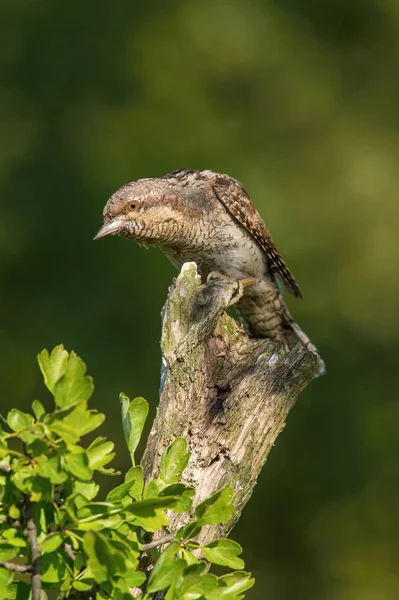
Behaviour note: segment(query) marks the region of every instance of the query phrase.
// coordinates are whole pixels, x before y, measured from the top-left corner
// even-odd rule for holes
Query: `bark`
[[[184,482],[196,488],[195,505],[227,484],[233,488],[235,510],[231,521],[220,526],[206,526],[197,540],[203,545],[226,536],[238,519],[256,484],[257,478],[278,435],[284,427],[288,414],[302,390],[310,383],[317,371],[317,357],[299,343],[287,353],[282,344],[268,340],[249,338],[240,324],[226,313],[226,309],[233,304],[239,291],[237,281],[216,278],[202,285],[195,263],[186,263],[171,289],[163,313],[162,338],[162,365],[160,399],[158,410],[142,461],[146,481],[158,475],[161,455],[176,436],[183,436],[187,441],[192,455],[183,477]],[[170,529],[174,532],[188,521],[187,515],[172,514]]]

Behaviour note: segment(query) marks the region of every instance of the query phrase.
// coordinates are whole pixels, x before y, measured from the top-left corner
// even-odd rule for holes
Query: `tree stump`
[[[143,458],[142,464],[146,480],[159,476],[160,456],[177,436],[185,437],[192,455],[183,476],[183,482],[196,488],[194,506],[227,484],[233,489],[235,510],[230,522],[222,525],[209,525],[202,530],[198,540],[202,546],[227,535],[239,517],[256,484],[257,478],[278,435],[284,427],[288,414],[302,390],[311,382],[317,372],[318,357],[299,343],[288,352],[280,342],[249,338],[242,326],[226,313],[239,289],[236,281],[223,279],[212,279],[203,285],[194,263],[185,263],[170,292],[162,314],[162,367],[159,405]],[[187,522],[187,515],[172,514],[170,528],[173,533]]]

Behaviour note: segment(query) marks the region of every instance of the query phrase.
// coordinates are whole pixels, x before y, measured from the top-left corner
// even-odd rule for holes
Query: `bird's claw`
[[[235,291],[231,299],[230,304],[231,305],[237,304],[244,294],[245,288],[256,283],[257,279],[253,277],[248,277],[246,278],[236,280],[237,289]]]
[[[255,284],[257,281],[257,279],[253,277],[249,277],[241,279],[234,279],[230,277],[224,275],[216,271],[213,271],[208,274],[207,279],[207,283],[217,280],[222,280],[234,282],[236,288],[230,301],[230,305],[236,304],[242,297],[247,286]]]
[[[247,287],[247,286],[255,284],[257,281],[258,280],[254,277],[249,277],[245,278],[238,280],[239,284],[242,285],[243,288]]]

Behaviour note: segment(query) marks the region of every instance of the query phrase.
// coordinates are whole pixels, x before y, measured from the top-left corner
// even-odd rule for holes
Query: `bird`
[[[204,281],[216,275],[236,280],[243,283],[242,292],[237,302],[237,308],[250,336],[270,339],[283,343],[288,350],[294,346],[298,341],[318,357],[318,374],[324,373],[324,365],[316,348],[291,315],[283,296],[283,284],[295,297],[302,298],[300,289],[274,242],[262,218],[241,183],[232,177],[209,170],[179,169],[160,177],[139,179],[122,185],[108,200],[103,211],[104,222],[94,240],[110,235],[119,235],[134,240],[140,245],[146,247],[159,247],[172,263],[179,269],[186,261],[195,261],[199,273]]]

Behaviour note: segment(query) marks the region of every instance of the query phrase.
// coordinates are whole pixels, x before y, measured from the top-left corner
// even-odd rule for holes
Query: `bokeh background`
[[[257,585],[248,595],[249,600],[391,600],[399,598],[399,408],[398,397],[399,303],[398,194],[399,128],[399,4],[393,0],[336,0],[328,3],[315,0],[178,0],[160,1],[2,0],[0,7],[0,393],[2,413],[14,406],[26,409],[35,397],[47,398],[35,360],[36,352],[61,342],[83,356],[97,385],[92,405],[108,414],[103,432],[119,444],[118,467],[127,467],[128,457],[121,442],[118,392],[146,396],[155,412],[158,397],[160,313],[174,270],[158,250],[145,251],[125,239],[113,238],[93,243],[107,197],[124,182],[179,168],[209,168],[232,175],[244,182],[302,288],[304,302],[290,301],[291,310],[320,349],[328,365],[328,376],[314,382],[299,400],[266,465],[233,536],[244,545],[246,567],[256,575]]]

